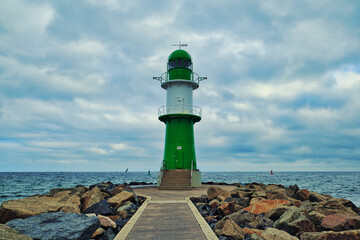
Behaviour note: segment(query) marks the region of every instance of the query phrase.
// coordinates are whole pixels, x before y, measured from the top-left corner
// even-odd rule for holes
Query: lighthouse
[[[201,186],[201,173],[197,167],[194,137],[194,124],[201,120],[202,109],[200,107],[193,105],[193,91],[199,88],[199,83],[208,78],[200,76],[193,72],[193,64],[192,59],[189,53],[180,47],[187,45],[179,43],[179,48],[171,53],[168,59],[167,66],[167,71],[159,77],[152,78],[158,80],[161,86],[166,92],[166,105],[159,107],[158,112],[158,119],[166,125],[164,154],[158,178],[158,186],[162,189],[188,189]]]

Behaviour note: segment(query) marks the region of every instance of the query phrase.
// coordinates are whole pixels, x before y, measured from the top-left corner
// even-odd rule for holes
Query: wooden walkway
[[[206,191],[209,186],[205,186],[194,190],[184,191],[168,190],[160,191],[155,187],[148,187],[134,190],[138,195],[147,197],[147,199],[137,211],[134,215],[119,233],[114,240],[137,240],[154,239],[159,240],[164,239],[185,240],[183,239],[193,240],[216,240],[218,239],[212,230],[193,204],[189,198],[191,196],[199,196],[206,193]]]

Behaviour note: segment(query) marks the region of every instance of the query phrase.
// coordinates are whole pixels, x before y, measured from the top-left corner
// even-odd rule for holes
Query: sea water
[[[0,203],[7,200],[23,198],[37,194],[43,194],[54,188],[69,188],[78,185],[89,186],[101,182],[123,183],[138,182],[156,183],[157,179],[157,172],[152,172],[149,176],[148,172],[52,172],[0,172]],[[202,182],[247,183],[255,182],[267,184],[280,184],[286,186],[298,184],[299,188],[303,188],[324,194],[328,194],[338,198],[345,198],[351,200],[355,205],[360,206],[360,172],[276,172],[272,175],[268,172],[202,172]]]

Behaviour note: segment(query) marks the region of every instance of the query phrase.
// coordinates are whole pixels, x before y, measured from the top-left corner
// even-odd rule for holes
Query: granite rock
[[[96,185],[95,187],[88,191],[83,194],[81,198],[82,206],[82,212],[83,212],[89,207],[96,203],[102,201],[100,200],[104,200],[104,197],[102,193],[98,187]]]
[[[124,203],[128,201],[131,201],[135,199],[135,194],[133,192],[125,191],[125,190],[108,199],[108,203],[116,208],[120,207]]]
[[[6,225],[15,229],[21,233],[29,236],[35,239],[50,240],[61,240],[65,239],[72,240],[86,240],[90,239],[93,234],[100,226],[100,222],[97,217],[87,217],[86,215],[74,213],[54,212],[49,212],[27,218],[28,219],[15,219],[6,223]]]
[[[346,199],[340,198],[333,198],[328,200],[320,202],[314,207],[315,211],[325,215],[338,214],[340,214],[352,216],[358,216],[359,209],[350,201]]]
[[[249,207],[242,209],[248,211],[249,211],[255,214],[265,213],[269,211],[274,208],[285,205],[289,205],[291,203],[287,200],[281,199],[264,199],[249,206]]]
[[[333,214],[327,216],[322,219],[321,223],[321,227],[326,230],[340,231],[349,230],[360,229],[360,216],[350,216],[338,214]]]
[[[207,198],[208,200],[212,200],[218,198],[220,196],[224,197],[226,199],[231,197],[231,194],[227,191],[215,186],[212,186],[208,188],[207,193]]]

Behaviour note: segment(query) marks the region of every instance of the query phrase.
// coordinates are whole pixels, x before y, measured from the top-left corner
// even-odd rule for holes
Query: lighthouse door
[[[179,169],[183,169],[184,167],[184,154],[182,150],[181,149],[177,149],[175,154],[175,158],[176,168]]]

